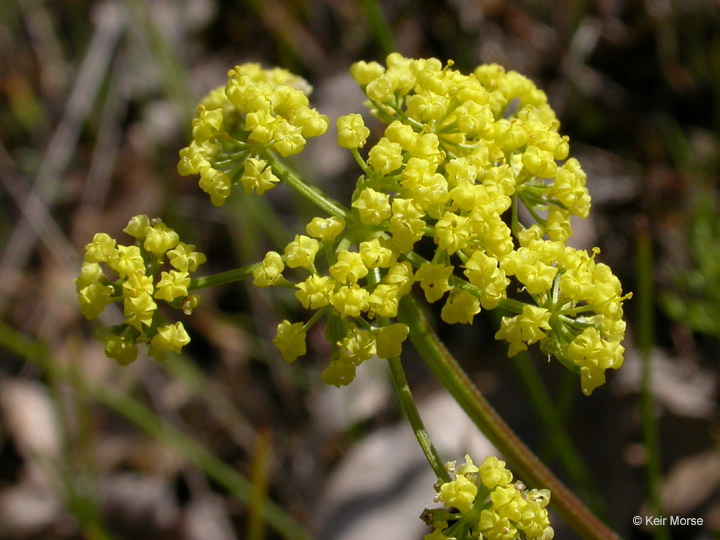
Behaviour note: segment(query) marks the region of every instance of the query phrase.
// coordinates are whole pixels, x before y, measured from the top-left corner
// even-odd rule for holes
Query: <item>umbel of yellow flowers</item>
[[[328,204],[336,215],[314,217],[281,253],[270,251],[252,274],[258,287],[288,286],[287,270],[291,269],[298,302],[316,312],[307,323],[280,322],[274,342],[289,363],[306,353],[306,331],[324,317],[334,352],[322,380],[339,386],[352,382],[358,365],[375,355],[386,358],[400,355],[409,327],[396,321],[400,300],[418,284],[429,303],[443,301],[441,317],[448,324],[470,324],[482,308],[507,311],[495,338],[508,342],[510,357],[536,343],[580,376],[582,391],[588,395],[605,381],[605,371],[622,366],[624,328],[621,284],[608,266],[595,260],[599,249],[590,254],[566,245],[572,231],[570,216],[587,217],[591,206],[584,171],[570,152],[568,137],[559,134],[559,123],[544,94],[526,77],[496,65],[483,65],[466,75],[435,59],[412,60],[393,52],[384,66],[374,62],[353,64],[351,73],[367,97],[366,106],[386,127],[376,143],[365,152],[370,132],[359,113],[337,118],[338,145],[349,150],[362,170],[347,211]],[[202,100],[192,124],[193,141],[180,152],[179,174],[200,174],[199,184],[216,206],[224,203],[236,184],[261,196],[289,175],[279,159],[302,151],[308,139],[325,134],[329,119],[308,106],[309,86],[304,80],[282,69],[265,70],[255,63],[231,69],[227,85],[213,90]],[[137,246],[118,246],[106,235],[97,235],[86,251],[86,261],[76,286],[84,315],[94,318],[109,302],[123,300],[126,321],[122,328],[104,336],[107,353],[126,363],[135,356],[137,339],[150,342],[150,353],[160,357],[170,350],[178,350],[189,338],[180,324],[159,326],[155,299],[186,306],[188,275],[205,259],[160,223],[138,215],[125,230],[139,241]],[[146,270],[157,271],[165,255],[173,270],[163,273],[156,284]],[[433,247],[430,258],[421,257],[414,249],[423,238]],[[99,263],[106,263],[120,278],[112,284],[100,269]],[[307,185],[304,194],[325,197]],[[531,218],[521,222],[520,206]],[[194,262],[177,266],[177,260]]]
[[[466,455],[464,464],[456,468],[456,462],[447,463],[447,469],[454,477],[450,482],[438,483],[436,501],[442,503],[444,508],[426,510],[421,517],[433,528],[433,532],[425,536],[424,540],[443,540],[450,539],[461,540],[479,538],[490,540],[513,540],[520,538],[531,540],[551,540],[554,536],[554,531],[550,524],[546,507],[550,501],[550,491],[545,489],[528,489],[520,482],[513,482],[513,476],[502,461],[493,456],[488,456],[480,466],[475,465],[470,457]]]
[[[534,344],[580,375],[581,390],[587,395],[605,382],[605,371],[622,366],[624,329],[622,285],[608,266],[596,260],[599,248],[590,253],[570,247],[571,217],[587,218],[591,205],[584,172],[575,158],[543,91],[522,75],[495,65],[482,65],[467,75],[436,59],[409,59],[393,52],[385,64],[357,62],[350,72],[366,96],[366,107],[385,127],[373,140],[361,114],[353,113],[337,118],[337,145],[350,151],[361,171],[348,207],[340,205],[292,173],[280,159],[302,152],[308,140],[326,133],[329,119],[309,106],[310,85],[282,68],[267,70],[254,63],[238,66],[229,71],[227,84],[210,92],[201,102],[192,123],[192,142],[180,152],[179,175],[199,175],[199,186],[216,206],[223,205],[239,183],[246,194],[262,195],[284,181],[329,214],[315,217],[278,252],[270,251],[252,269],[253,283],[259,287],[292,287],[301,306],[314,312],[307,322],[281,321],[274,342],[288,363],[305,354],[307,331],[323,318],[333,352],[322,381],[338,386],[349,384],[365,359],[399,357],[411,329],[397,320],[402,297],[419,288],[429,303],[442,302],[441,317],[447,324],[471,324],[481,309],[506,312],[494,337],[508,343],[510,357]],[[111,302],[123,303],[124,324],[98,331],[107,355],[126,365],[137,357],[137,343],[148,343],[148,353],[159,360],[185,346],[190,339],[181,322],[167,323],[158,309],[158,301],[189,314],[198,302],[188,291],[190,276],[206,258],[160,221],[140,215],[132,218],[125,230],[136,243],[125,247],[101,232],[87,246],[80,275],[75,281],[82,312],[89,320],[97,317]],[[468,456],[463,466],[450,466],[451,480],[437,484],[437,500],[444,506],[422,514],[433,530],[425,540],[484,538],[491,540],[531,539],[550,540],[554,534],[545,508],[551,494],[546,490],[528,490],[495,458],[487,458],[478,468]]]
[[[196,295],[187,295],[190,276],[206,259],[204,254],[195,251],[195,246],[181,242],[176,232],[169,228],[159,219],[150,220],[146,215],[132,217],[124,231],[135,240],[135,245],[120,245],[106,233],[98,233],[86,247],[81,272],[75,283],[82,314],[88,319],[94,319],[102,313],[106,306],[114,302],[123,302],[124,323],[114,328],[100,328],[97,336],[104,342],[106,355],[124,366],[137,359],[137,343],[145,342],[149,344],[148,354],[160,361],[170,352],[178,352],[191,341],[181,322],[167,323],[158,310],[157,300],[190,314],[199,301]],[[107,276],[111,273],[115,275],[115,280]]]
[[[582,390],[587,394],[605,381],[605,371],[622,365],[624,331],[621,285],[608,266],[595,260],[598,249],[592,254],[566,246],[572,231],[570,216],[586,217],[591,209],[585,174],[576,158],[569,158],[569,138],[560,134],[558,121],[543,92],[524,76],[495,65],[483,65],[466,75],[435,59],[412,60],[393,52],[384,66],[374,62],[353,64],[351,73],[367,97],[366,106],[386,127],[376,143],[365,152],[370,132],[359,113],[337,118],[338,145],[351,151],[362,170],[347,214],[315,218],[279,253],[270,251],[253,277],[256,286],[265,287],[285,283],[284,270],[294,269],[296,296],[303,306],[320,314],[306,323],[281,322],[275,342],[288,362],[306,353],[306,331],[322,317],[327,317],[334,353],[322,379],[338,386],[352,381],[356,369],[366,358],[399,354],[408,330],[403,324],[394,323],[400,299],[418,282],[428,302],[443,302],[442,319],[449,324],[471,324],[479,310],[499,308],[508,311],[495,338],[508,341],[511,356],[535,343],[580,375]],[[308,84],[283,69],[265,70],[251,63],[231,69],[227,85],[211,92],[200,104],[193,125],[193,142],[180,153],[179,174],[200,174],[200,187],[210,194],[212,203],[221,205],[238,182],[248,192],[264,193],[280,182],[275,152],[284,157],[301,151],[308,139],[326,132],[328,119],[307,105]],[[423,237],[435,243],[431,258],[425,259],[413,251]],[[518,218],[521,205],[531,217],[528,224]],[[521,292],[517,299],[507,299],[508,290]]]
[[[284,157],[299,153],[304,149],[307,139],[324,134],[328,127],[328,118],[308,106],[309,85],[301,78],[282,69],[264,70],[257,64],[246,64],[230,70],[228,85],[213,90],[201,101],[192,124],[193,142],[180,152],[179,175],[200,174],[199,187],[210,196],[212,204],[219,206],[226,200],[235,184],[240,182],[248,194],[255,190],[260,195],[274,187],[279,180],[272,172],[267,160],[258,157],[263,150],[272,149]]]

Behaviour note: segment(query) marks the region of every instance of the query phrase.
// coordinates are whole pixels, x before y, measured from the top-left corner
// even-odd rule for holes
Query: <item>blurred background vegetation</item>
[[[356,60],[381,60],[394,49],[406,56],[451,59],[466,72],[481,63],[496,62],[525,74],[545,90],[587,175],[594,206],[589,220],[574,222],[576,247],[601,246],[601,257],[636,295],[627,305],[628,331],[626,365],[589,399],[582,396],[576,378],[540,355],[508,361],[505,347],[492,341],[496,320],[484,313],[471,328],[442,328],[440,332],[474,380],[529,445],[625,538],[720,538],[720,463],[717,394],[720,354],[720,223],[718,199],[720,160],[720,7],[715,0],[570,0],[553,2],[481,0],[321,0],[105,0],[0,0],[0,538],[148,538],[161,539],[362,538],[355,524],[376,520],[386,539],[420,538],[422,505],[432,503],[431,479],[418,507],[376,514],[410,495],[418,448],[392,446],[354,474],[362,476],[391,463],[376,485],[357,491],[358,477],[344,475],[351,456],[404,426],[381,362],[363,368],[367,375],[342,392],[322,387],[319,378],[329,352],[320,333],[312,336],[309,356],[287,367],[269,341],[280,318],[301,315],[291,296],[256,290],[243,284],[203,292],[201,307],[184,322],[193,339],[185,355],[160,364],[144,358],[124,369],[107,360],[77,308],[73,283],[85,244],[100,230],[118,238],[129,217],[141,213],[160,217],[208,254],[207,274],[258,261],[266,251],[288,242],[314,211],[283,187],[262,199],[235,194],[223,209],[213,208],[192,178],[180,178],[174,170],[197,98],[225,81],[228,68],[249,60],[284,67],[306,77],[315,89],[312,104],[331,117],[362,110],[362,96],[347,72]],[[347,200],[358,172],[329,132],[292,162],[298,171],[340,200]],[[438,385],[411,352],[405,360],[411,387],[440,430],[465,430],[459,412],[437,408]],[[658,503],[667,514],[704,518],[704,526],[652,530],[631,525],[632,515],[651,515]],[[444,459],[462,458],[463,443],[439,442]],[[557,539],[575,538],[557,519]]]

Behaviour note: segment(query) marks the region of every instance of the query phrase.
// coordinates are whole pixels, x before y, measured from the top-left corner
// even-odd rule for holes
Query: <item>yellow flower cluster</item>
[[[448,470],[454,474],[454,479],[439,485],[435,501],[442,502],[445,508],[426,510],[421,517],[434,528],[432,533],[425,536],[425,540],[463,539],[480,538],[491,540],[504,540],[526,539],[551,540],[555,535],[549,521],[547,508],[550,498],[550,491],[545,489],[527,490],[521,482],[513,482],[512,473],[505,468],[505,463],[492,456],[487,457],[478,468],[469,456],[465,456],[465,463],[456,469],[454,461],[448,464]]]
[[[622,365],[624,326],[620,283],[607,266],[593,261],[595,256],[566,246],[572,231],[570,216],[587,217],[590,207],[585,174],[577,160],[569,157],[569,139],[559,134],[559,123],[544,94],[526,77],[495,65],[482,65],[468,76],[435,59],[412,60],[393,52],[384,66],[375,62],[354,64],[350,72],[366,95],[371,113],[387,125],[374,146],[367,145],[371,132],[358,113],[337,118],[338,145],[349,149],[362,169],[348,212],[333,205],[335,217],[316,218],[278,254],[270,252],[253,274],[256,286],[287,286],[284,268],[296,269],[304,277],[295,285],[298,301],[316,313],[307,324],[282,322],[274,342],[289,362],[306,352],[306,331],[325,314],[334,354],[323,379],[337,385],[351,382],[358,364],[383,349],[378,336],[392,326],[401,299],[417,281],[428,302],[444,301],[440,317],[449,324],[471,324],[478,312],[499,307],[515,316],[505,317],[495,337],[508,341],[510,357],[535,344],[581,375],[581,386],[586,395],[605,381],[604,371]],[[226,88],[213,91],[201,103],[193,126],[193,142],[181,152],[180,174],[201,174],[200,185],[221,205],[236,180],[249,192],[265,193],[279,181],[273,170],[280,171],[270,148],[285,156],[301,151],[308,137],[320,135],[327,130],[327,118],[309,108],[306,93],[296,89],[303,81],[283,70],[265,71],[253,64],[233,68]],[[433,247],[432,255],[426,259],[414,251],[422,243],[421,252]],[[524,300],[508,298],[508,292],[519,288]]]
[[[622,302],[631,295],[622,296],[621,283],[606,264],[595,262],[596,248],[592,256],[557,242],[534,239],[504,260],[505,271],[510,275],[516,275],[530,293],[533,286],[543,290],[535,296],[539,306],[525,306],[521,314],[513,317],[503,317],[501,327],[495,337],[510,342],[510,357],[537,341],[544,352],[554,355],[569,368],[580,373],[582,391],[589,396],[595,388],[605,383],[605,369],[617,369],[622,365],[624,349],[621,343],[624,337],[626,325],[622,318]],[[532,261],[531,271],[527,270],[527,259]]]
[[[176,232],[169,228],[159,219],[150,219],[142,214],[131,219],[124,231],[136,240],[135,246],[118,245],[115,239],[104,233],[98,233],[86,247],[80,275],[74,280],[82,313],[89,320],[96,318],[112,302],[123,302],[125,322],[114,328],[102,328],[97,335],[104,342],[106,355],[125,366],[137,358],[137,342],[149,343],[148,354],[159,360],[163,360],[170,351],[178,353],[191,340],[181,322],[167,323],[157,310],[158,306],[156,301],[160,300],[189,314],[199,302],[197,296],[187,294],[191,275],[206,259],[202,253],[195,251],[195,246],[181,242]],[[118,276],[114,281],[108,278],[101,264]]]
[[[214,89],[201,101],[192,124],[192,143],[181,151],[177,171],[182,176],[200,174],[199,186],[210,196],[212,204],[221,206],[230,194],[233,186],[239,182],[247,194],[256,191],[260,195],[274,187],[279,181],[269,164],[272,160],[271,150],[285,157],[302,152],[308,139],[324,134],[329,126],[327,117],[310,108],[308,98],[311,88],[303,79],[283,69],[264,70],[257,64],[244,64],[229,71],[227,86]]]
[[[295,285],[295,296],[306,309],[318,310],[318,315],[306,325],[284,321],[279,324],[274,342],[289,363],[306,353],[306,331],[323,315],[328,315],[328,334],[334,346],[332,358],[322,377],[324,382],[338,386],[349,384],[354,379],[357,367],[366,360],[376,355],[382,358],[398,356],[409,331],[407,326],[400,323],[391,324],[386,320],[396,317],[400,298],[411,290],[413,280],[411,263],[398,261],[399,252],[389,240],[377,237],[360,242],[354,251],[350,251],[346,223],[336,216],[325,219],[315,217],[306,227],[307,235],[298,235],[285,247],[284,256],[274,252],[268,253],[262,263],[254,272],[254,283],[261,287],[277,285],[286,266],[303,272],[308,276]],[[321,263],[327,266],[327,275],[321,274],[318,269]],[[316,261],[317,255],[322,251],[325,257]]]
[[[402,259],[413,260],[416,278],[430,303],[446,298],[441,314],[444,322],[470,324],[481,309],[493,309],[499,305],[518,314],[505,319],[496,337],[510,342],[510,356],[538,341],[544,351],[555,354],[564,364],[581,374],[581,387],[586,394],[604,382],[604,370],[622,365],[624,330],[621,285],[606,265],[598,264],[587,253],[565,246],[572,232],[570,216],[587,217],[591,205],[584,174],[577,159],[569,158],[569,138],[558,133],[559,123],[544,94],[528,78],[495,65],[483,65],[467,76],[435,59],[412,60],[395,53],[388,56],[386,67],[374,62],[357,62],[350,71],[365,93],[371,113],[388,125],[379,141],[369,150],[352,204],[359,222],[370,230],[386,233]],[[339,129],[339,145],[358,151],[367,136],[356,114]],[[423,237],[431,237],[436,247],[431,261],[421,260],[412,251]],[[530,297],[531,305],[507,300],[507,291],[513,277]],[[522,204],[533,223],[522,224],[518,215]]]

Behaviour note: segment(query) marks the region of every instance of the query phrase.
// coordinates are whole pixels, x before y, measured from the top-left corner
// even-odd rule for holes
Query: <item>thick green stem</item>
[[[410,295],[406,295],[400,303],[399,319],[410,327],[410,339],[431,370],[477,426],[508,461],[514,470],[524,482],[533,487],[550,489],[552,493],[551,503],[556,510],[581,537],[587,540],[619,540],[618,536],[604,524],[573,494],[562,483],[532,452],[503,420],[477,388],[439,339]]]
[[[400,403],[409,421],[420,446],[434,472],[438,478],[444,482],[451,482],[450,476],[426,431],[416,407],[399,358],[397,357],[391,357],[388,361],[391,370],[392,378]]]

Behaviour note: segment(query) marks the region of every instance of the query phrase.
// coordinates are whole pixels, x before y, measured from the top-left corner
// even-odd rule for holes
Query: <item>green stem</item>
[[[527,211],[528,211],[538,224],[545,224],[545,220],[539,216],[533,207],[530,201],[526,200],[528,199],[521,190],[518,194],[519,198],[523,203]]]
[[[518,234],[522,229],[518,216],[518,197],[517,192],[512,195],[511,227],[511,232],[517,237]]]
[[[263,152],[263,157],[270,162],[273,172],[281,179],[303,196],[320,208],[329,215],[335,216],[343,219],[347,222],[351,221],[352,216],[349,210],[341,204],[332,200],[326,196],[318,189],[306,183],[275,156],[271,152]]]
[[[410,423],[416,438],[428,462],[439,479],[446,483],[451,481],[450,476],[433,444],[428,435],[421,418],[418,412],[401,363],[400,358],[396,357],[391,357],[388,361],[391,370],[392,378],[400,403]]]
[[[358,165],[362,170],[366,176],[366,177],[370,178],[373,176],[373,172],[368,166],[366,162],[364,161],[357,148],[352,148],[350,150],[353,157]]]
[[[638,225],[637,237],[636,264],[638,315],[638,344],[642,361],[641,400],[641,417],[643,438],[647,456],[646,471],[650,505],[653,515],[662,517],[664,515],[660,499],[661,469],[657,419],[655,415],[655,405],[652,389],[652,360],[651,351],[654,331],[653,308],[654,295],[653,290],[653,256],[650,236],[646,221]],[[657,540],[666,540],[670,538],[666,524],[653,527],[653,537]]]
[[[380,104],[371,99],[367,94],[365,94],[369,101],[375,108],[377,112],[378,117],[387,124],[391,124],[396,118],[388,113],[382,108]],[[366,88],[363,88],[364,93]]]
[[[261,267],[262,263],[256,263],[251,265],[208,276],[192,279],[188,287],[188,291],[206,288],[234,282],[250,278],[254,270]]]
[[[532,487],[551,489],[552,495],[551,504],[565,520],[585,540],[619,540],[618,536],[598,519],[582,502],[573,495],[551,471],[542,463],[511,429],[493,408],[441,342],[423,315],[412,297],[408,294],[400,302],[399,318],[410,327],[410,339],[431,370],[477,426],[508,461],[519,476]]]
[[[306,334],[311,327],[318,321],[323,317],[327,315],[331,312],[331,306],[327,306],[327,307],[317,310],[310,319],[303,325],[302,330]]]
[[[416,438],[428,462],[438,478],[446,483],[451,481],[450,475],[432,442],[425,428],[416,406],[399,357],[390,357],[388,361],[392,376],[393,383],[401,405],[410,423]],[[368,275],[368,281],[371,286],[376,286],[380,280],[379,268],[375,268]],[[385,317],[377,317],[378,323],[383,326],[388,326],[389,320]]]

